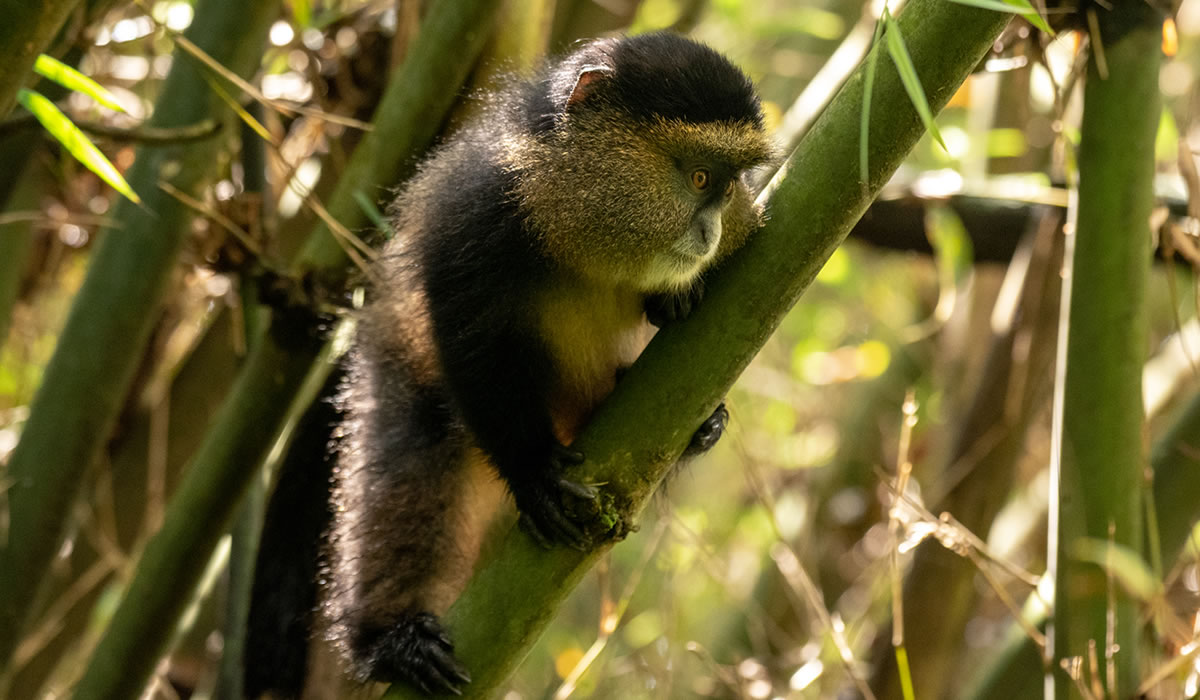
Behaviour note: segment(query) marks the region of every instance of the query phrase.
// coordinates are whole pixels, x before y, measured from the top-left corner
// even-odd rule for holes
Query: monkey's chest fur
[[[561,280],[549,287],[538,305],[541,336],[547,340],[549,355],[553,364],[551,390],[549,399],[556,435],[563,444],[570,444],[588,420],[596,406],[613,390],[619,372],[633,362],[653,336],[655,329],[644,320],[643,297],[632,290],[591,284],[578,280]]]

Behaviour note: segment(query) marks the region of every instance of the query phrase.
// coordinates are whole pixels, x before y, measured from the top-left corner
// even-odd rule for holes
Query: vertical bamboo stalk
[[[231,542],[227,579],[222,651],[213,697],[217,700],[243,700],[243,661],[246,639],[246,625],[249,612],[255,560],[266,506],[267,486],[262,479],[256,479],[252,476],[230,532]],[[267,166],[264,142],[250,126],[243,123],[240,131],[244,189],[247,196],[258,197],[256,212],[262,231],[267,213]],[[269,320],[267,308],[260,306],[255,280],[243,274],[240,282],[244,337],[254,339]],[[262,122],[262,105],[255,103],[248,110],[257,121]],[[262,475],[266,470],[254,470]]]
[[[1087,76],[1079,157],[1079,201],[1074,248],[1063,298],[1069,314],[1058,461],[1057,498],[1052,497],[1051,566],[1055,583],[1054,612],[1049,634],[1055,697],[1074,697],[1074,682],[1060,668],[1065,659],[1082,658],[1085,670],[1089,665],[1089,642],[1096,644],[1099,682],[1114,697],[1129,697],[1137,686],[1140,630],[1137,603],[1117,590],[1102,568],[1079,560],[1083,541],[1112,542],[1138,553],[1143,550],[1142,499],[1146,463],[1141,375],[1147,352],[1147,325],[1143,298],[1150,259],[1149,221],[1153,199],[1154,143],[1160,115],[1158,83],[1161,20],[1145,2],[1116,3],[1111,11],[1097,12],[1108,75],[1102,75],[1094,54]]]

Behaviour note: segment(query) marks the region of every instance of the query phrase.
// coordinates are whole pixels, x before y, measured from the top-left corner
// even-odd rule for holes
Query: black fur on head
[[[725,122],[746,124],[762,129],[762,116],[759,100],[750,81],[739,69],[710,47],[672,33],[658,32],[632,37],[598,40],[587,43],[555,64],[535,84],[537,92],[526,95],[525,112],[529,129],[538,132],[553,128],[569,111],[579,109],[615,109],[645,121],[663,118],[695,123]],[[580,81],[585,78],[594,78],[584,87]],[[582,100],[576,90],[587,91]]]

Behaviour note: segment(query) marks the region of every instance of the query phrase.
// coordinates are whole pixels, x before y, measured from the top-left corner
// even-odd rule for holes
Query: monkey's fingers
[[[417,618],[416,623],[425,636],[430,637],[437,640],[442,646],[451,651],[453,650],[453,644],[450,638],[440,623],[432,615],[422,616]]]
[[[543,534],[532,517],[522,512],[519,517],[518,522],[518,527],[533,539],[543,549],[553,549],[553,544],[549,537]]]
[[[600,491],[595,487],[551,474],[535,483],[527,483],[515,489],[514,493],[521,516],[519,525],[543,547],[548,548],[556,543],[567,545],[580,551],[585,551],[593,544],[592,525],[600,513]]]
[[[457,661],[452,652],[447,650],[440,646],[435,645],[428,648],[426,671],[429,683],[435,687],[438,692],[449,692],[459,696],[463,693],[460,686],[470,683],[471,679],[465,668]]]
[[[555,543],[563,544],[579,551],[586,551],[590,543],[590,538],[557,507],[550,506],[542,508],[536,515],[527,511],[522,513],[519,524],[523,530],[537,541],[542,548],[551,549]]]

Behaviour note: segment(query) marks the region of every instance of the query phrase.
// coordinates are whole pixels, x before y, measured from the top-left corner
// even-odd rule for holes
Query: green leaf
[[[1077,560],[1094,564],[1109,573],[1123,588],[1140,601],[1151,601],[1162,594],[1162,586],[1140,554],[1127,547],[1096,538],[1080,538],[1071,550]]]
[[[102,86],[73,68],[45,54],[40,54],[36,60],[33,70],[44,77],[69,89],[85,94],[100,104],[112,110],[124,113],[124,109],[116,100],[115,96]]]
[[[1021,16],[1040,30],[1054,37],[1055,33],[1042,16],[1031,5],[1028,0],[949,0],[952,2],[987,10],[1017,14]]]
[[[291,5],[293,16],[297,23],[302,29],[312,26],[312,17],[311,6],[308,0],[292,0]]]
[[[885,13],[876,24],[872,45],[872,50],[867,60],[864,76],[864,94],[862,111],[860,117],[859,160],[860,178],[865,189],[869,178],[868,164],[870,111],[879,52],[879,40],[888,16],[885,9]]]
[[[394,232],[386,218],[378,208],[375,203],[360,190],[355,190],[353,194],[353,198],[363,212],[377,229],[384,234],[385,239],[389,240],[394,236]]]
[[[944,286],[954,288],[964,283],[973,270],[973,248],[971,240],[961,219],[955,211],[947,205],[935,205],[927,209],[926,215],[926,223],[930,241],[935,251],[935,256],[940,282]]]
[[[135,203],[140,204],[141,200],[116,168],[88,138],[53,102],[35,91],[21,88],[16,99],[31,112],[48,132],[65,147],[68,152],[117,191]]]
[[[917,73],[901,34],[899,24],[892,21],[885,6],[884,15],[888,25],[885,35],[887,42],[887,48],[912,103],[927,130],[943,149],[948,151],[935,122]]]

